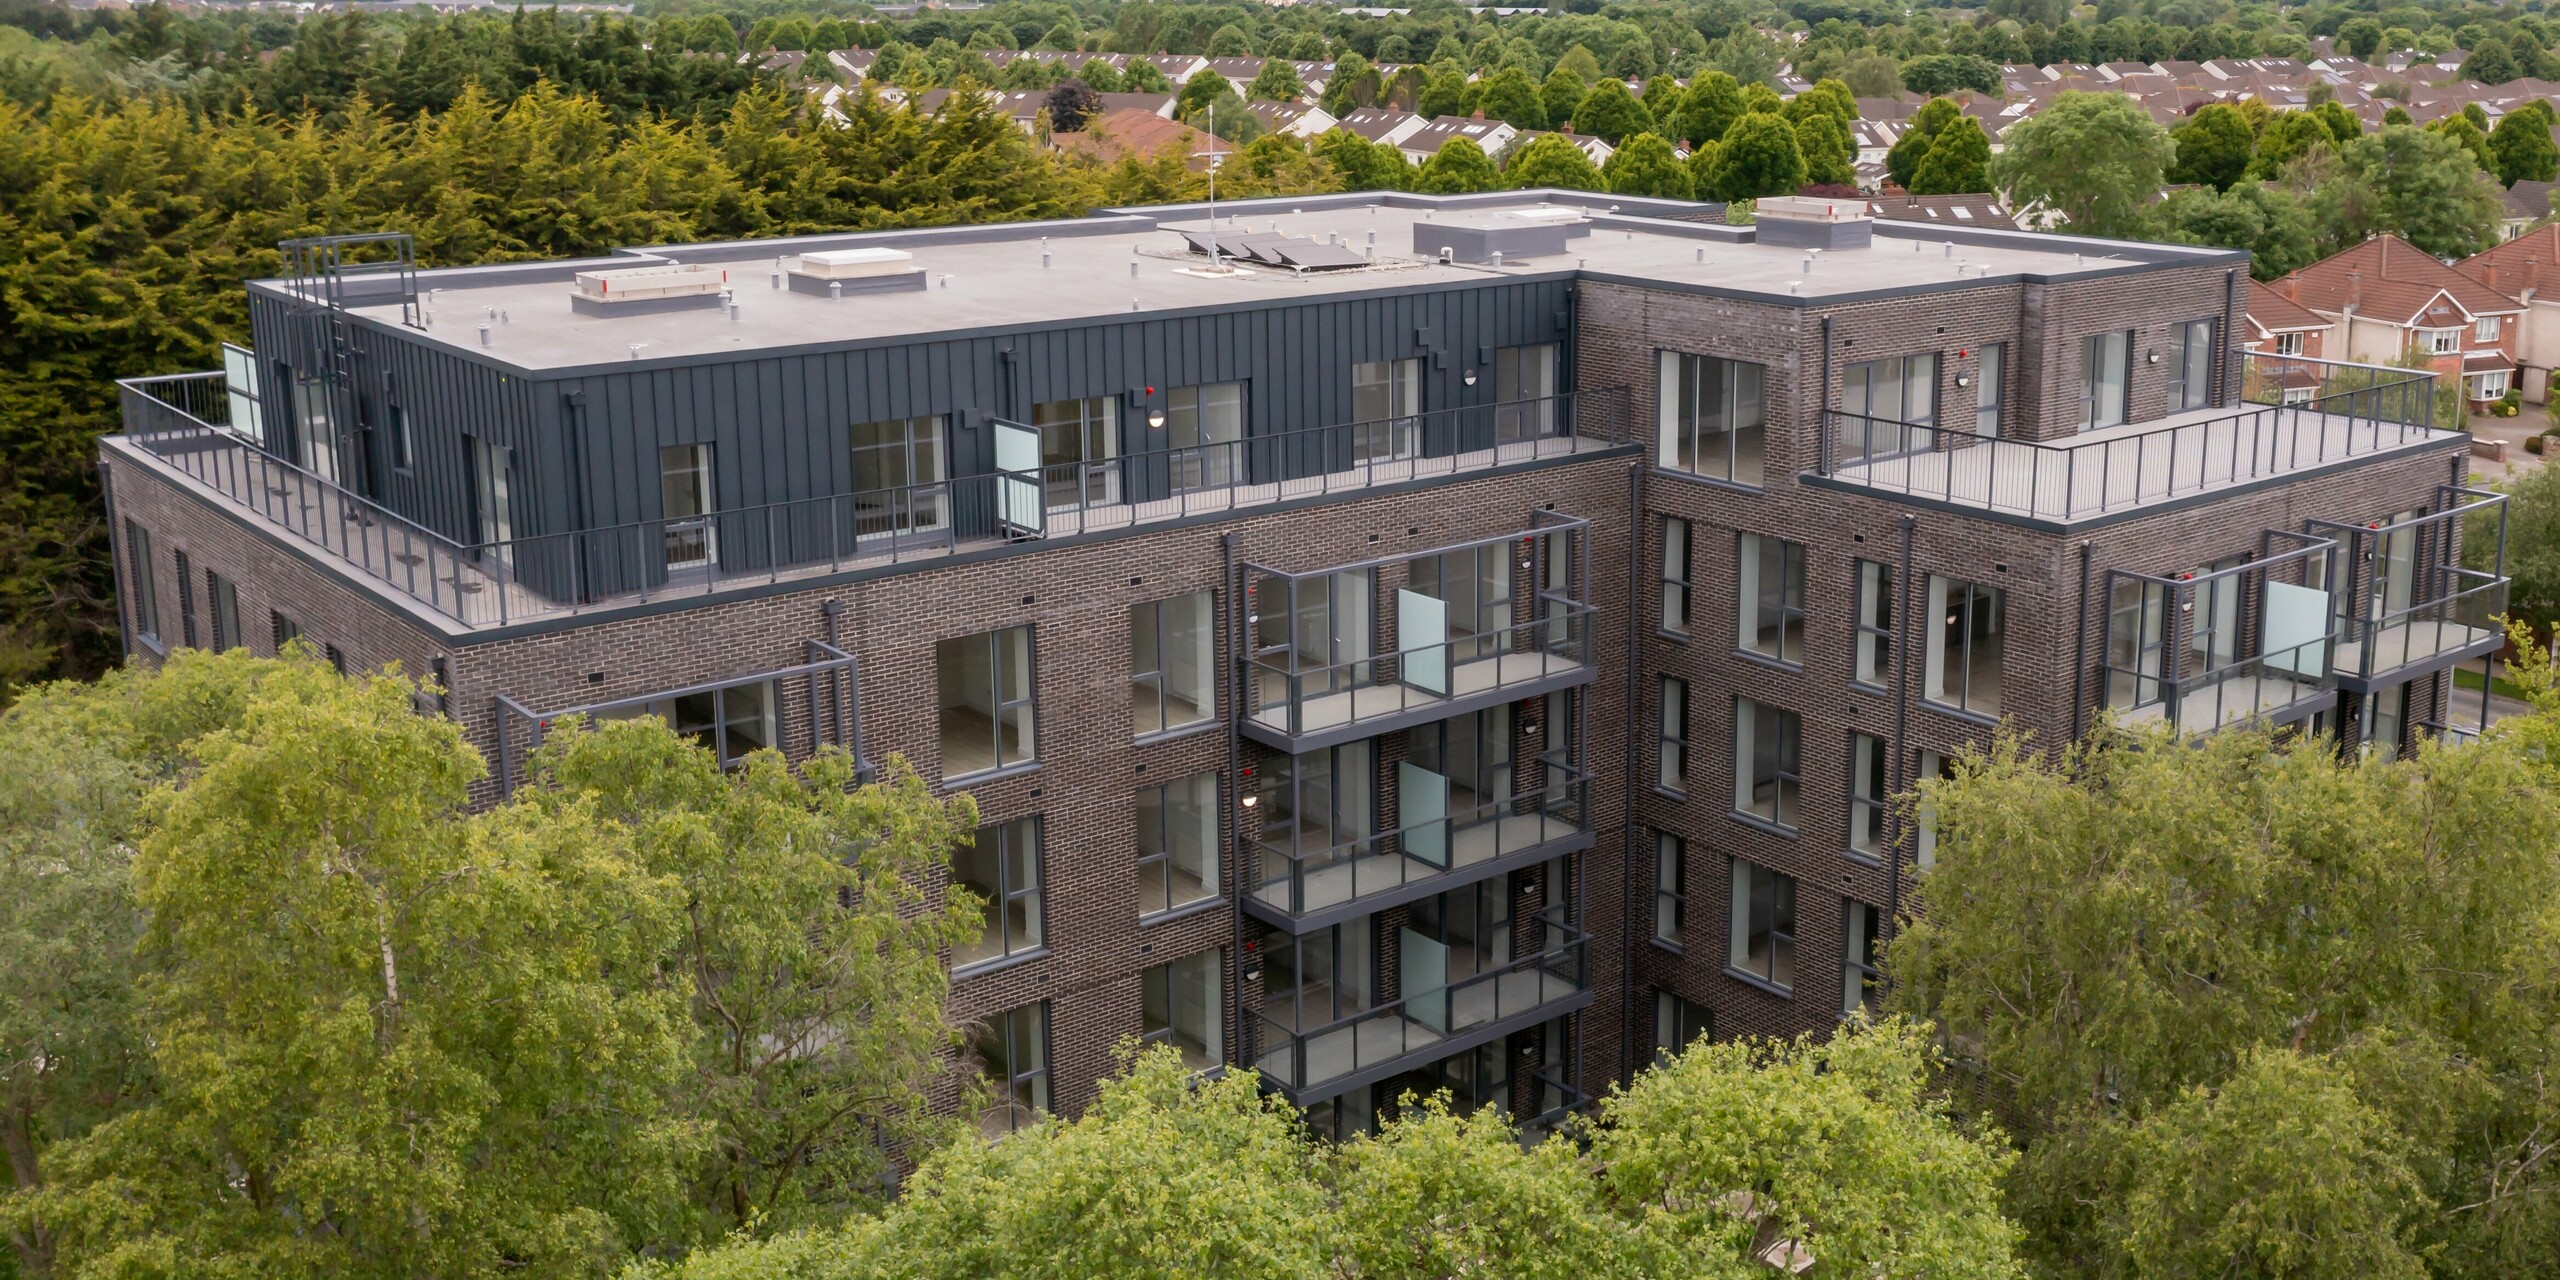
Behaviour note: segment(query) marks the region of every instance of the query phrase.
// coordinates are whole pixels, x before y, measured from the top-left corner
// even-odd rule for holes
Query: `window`
[[[2088,335],[2084,338],[2080,395],[2082,431],[2115,427],[2127,421],[2127,393],[2132,335],[2127,330]]]
[[[2361,754],[2388,759],[2399,757],[2405,733],[2409,685],[2403,682],[2372,693],[2365,700],[2359,738]]]
[[[1170,450],[1170,485],[1175,495],[1237,484],[1244,474],[1240,456],[1244,427],[1242,382],[1228,382],[1170,389],[1167,393],[1165,427]]]
[[[1661,574],[1662,580],[1661,615],[1660,626],[1663,631],[1677,635],[1688,635],[1690,619],[1692,579],[1690,525],[1686,519],[1665,516],[1662,522]]]
[[[1419,455],[1420,360],[1406,359],[1357,363],[1353,367],[1353,461],[1364,462],[1413,457]]]
[[[2177,329],[2175,358],[2168,398],[2168,411],[2175,412],[2204,408],[2210,403],[2214,323],[2209,320],[2196,320],[2179,325]]]
[[[1975,430],[1979,436],[1996,439],[2000,433],[2004,394],[2005,344],[1993,343],[1977,351],[1976,391],[1977,411]]]
[[[1109,397],[1088,397],[1034,404],[1031,424],[1039,431],[1047,506],[1053,509],[1112,504],[1120,500],[1118,457],[1119,432],[1117,400]]]
[[[2474,400],[2491,400],[2503,397],[2508,390],[2510,379],[2510,370],[2497,370],[2476,375],[2471,378],[2470,398]]]
[[[213,651],[222,652],[243,646],[245,641],[240,629],[238,597],[235,584],[217,572],[208,570],[206,574],[208,606]]]
[[[514,485],[511,448],[465,436],[462,441],[470,484],[472,523],[481,546],[474,548],[475,554],[505,561],[512,553],[512,492]]]
[[[1797,807],[1800,784],[1800,720],[1794,712],[1763,705],[1747,698],[1736,698],[1734,811],[1790,829],[1798,825]]]
[[[134,521],[128,519],[125,523],[127,560],[130,579],[128,595],[132,602],[133,623],[138,637],[157,649],[159,645],[159,619],[151,540],[149,533]]]
[[[1842,375],[1840,437],[1835,443],[1835,460],[1846,463],[1934,448],[1937,358],[1933,352],[1862,362],[1847,366]]]
[[[1036,759],[1034,686],[1031,627],[1024,626],[943,641],[937,645],[937,668],[944,778],[953,778],[1025,764]]]
[[[404,407],[395,404],[386,407],[386,424],[392,467],[403,473],[414,472],[416,465],[415,445],[409,418]]]
[[[1745,533],[1741,536],[1738,572],[1739,626],[1738,648],[1791,664],[1803,662],[1804,546],[1794,543]]]
[[[1879,995],[1880,979],[1877,967],[1878,913],[1874,906],[1846,899],[1842,964],[1842,1018],[1849,1018],[1863,1013],[1871,1017],[1880,1015]]]
[[[662,505],[662,543],[664,566],[670,571],[708,567],[716,562],[716,534],[711,521],[712,501],[710,447],[703,445],[666,446],[659,450]]]
[[[1213,594],[1203,591],[1169,600],[1137,604],[1130,609],[1131,681],[1135,736],[1143,737],[1205,722],[1215,714]]]
[[[1765,444],[1764,368],[1756,364],[1667,351],[1660,353],[1658,465],[1664,468],[1752,486],[1763,483]]]
[[[2002,712],[2005,638],[2005,590],[1933,575],[1929,578],[1930,617],[1923,694],[1925,700],[1977,715],[1997,716]]]
[[[193,596],[193,579],[190,558],[182,548],[174,553],[174,561],[181,626],[182,643],[189,648],[197,647],[198,639]]]
[[[855,423],[850,430],[855,536],[860,540],[937,533],[950,528],[950,498],[946,472],[946,419],[940,415]]]
[[[343,676],[347,674],[348,666],[344,653],[334,644],[324,644],[322,653],[336,674]]]
[[[997,1097],[981,1119],[981,1133],[991,1140],[1034,1125],[1050,1109],[1049,1074],[1047,1063],[1048,1009],[1046,1002],[1036,1002],[991,1017],[971,1035],[971,1047]]]
[[[1731,969],[1783,989],[1793,990],[1795,884],[1791,877],[1736,859],[1732,864],[1731,920],[1728,964]]]
[[[1676,949],[1680,946],[1685,924],[1685,841],[1668,833],[1657,832],[1654,883],[1655,908],[1653,934],[1655,939]]]
[[[1712,1038],[1712,1015],[1709,1009],[1666,990],[1656,990],[1655,997],[1654,1040],[1658,1061],[1683,1051],[1700,1038]]]
[[[2417,343],[2420,349],[2429,354],[2454,354],[2460,350],[2461,329],[2457,327],[2450,328],[2424,329],[2417,331]]]
[[[1850,802],[1848,847],[1852,853],[1880,861],[1888,850],[1888,818],[1891,793],[1886,741],[1864,733],[1852,733],[1850,755]]]
[[[2494,343],[2500,339],[2502,332],[2502,318],[2498,316],[2485,316],[2477,319],[2473,327],[2473,336],[2477,343]]]
[[[1856,639],[1852,679],[1859,683],[1880,687],[1887,685],[1892,675],[1895,603],[1895,575],[1892,565],[1859,559],[1856,563],[1857,585]]]
[[[1172,1045],[1180,1052],[1187,1067],[1197,1073],[1223,1065],[1223,950],[1215,949],[1147,969],[1143,976],[1142,1043]]]
[[[757,750],[780,747],[777,729],[779,690],[774,680],[746,682],[632,704],[602,714],[604,718],[622,719],[652,716],[663,720],[676,732],[709,750],[723,767],[736,767]]]
[[[2305,349],[2305,336],[2302,332],[2280,333],[2274,336],[2274,353],[2281,356],[2301,356]]]
[[[303,634],[302,626],[297,620],[279,611],[271,610],[270,617],[271,646],[274,652],[281,654],[290,643],[301,638]]]
[[[1924,870],[1934,866],[1937,837],[1935,806],[1924,799],[1915,806],[1915,863]],[[1917,753],[1917,776],[1921,781],[1952,778],[1955,773],[1953,759],[1938,752],[1924,749]]]
[[[1493,393],[1496,401],[1495,432],[1497,444],[1540,439],[1556,434],[1559,348],[1555,343],[1500,348],[1496,351]]]
[[[955,970],[1033,952],[1044,946],[1042,879],[1041,820],[1035,816],[977,829],[968,845],[953,853],[953,879],[985,904],[980,937],[954,946],[953,963]]]
[[[1658,736],[1659,740],[1657,784],[1666,790],[1685,791],[1688,766],[1688,733],[1689,715],[1687,682],[1681,678],[1665,676],[1660,681]]]
[[[1217,773],[1211,770],[1174,783],[1138,791],[1136,821],[1140,915],[1150,916],[1216,897],[1219,891],[1220,847]]]

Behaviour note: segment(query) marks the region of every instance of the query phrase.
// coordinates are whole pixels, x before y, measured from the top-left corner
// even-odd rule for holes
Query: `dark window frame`
[[[1140,789],[1134,801],[1138,816],[1135,827],[1139,892],[1139,919],[1146,921],[1169,916],[1197,906],[1221,901],[1223,841],[1223,781],[1219,771],[1211,768],[1180,779]],[[1201,858],[1203,896],[1177,901],[1173,900],[1172,875],[1175,862],[1167,816],[1172,810],[1171,799],[1176,788],[1196,787],[1202,778],[1209,779],[1206,808],[1211,830]],[[1151,851],[1147,846],[1146,797],[1156,796],[1158,847]],[[1151,875],[1158,883],[1159,893],[1151,899],[1148,890]],[[1166,905],[1149,909],[1149,901],[1158,899]]]
[[[1658,683],[1656,788],[1676,794],[1686,795],[1692,740],[1692,723],[1689,682],[1683,677],[1662,675]]]
[[[1855,632],[1850,683],[1882,690],[1892,677],[1897,658],[1894,652],[1898,581],[1893,564],[1861,557],[1853,559],[1854,622]]]
[[[1207,589],[1174,597],[1133,603],[1129,610],[1129,627],[1133,738],[1142,741],[1196,730],[1218,722],[1217,592]],[[1200,600],[1202,633],[1209,638],[1209,657],[1200,675],[1207,686],[1192,703],[1202,711],[1198,717],[1175,724],[1168,721],[1170,701],[1165,657],[1171,652],[1166,639],[1166,606],[1184,604]],[[1156,723],[1153,729],[1135,729],[1135,705],[1141,686],[1155,691]],[[1152,669],[1142,669],[1140,640],[1142,625],[1151,635],[1156,662]]]
[[[135,637],[156,652],[161,651],[159,603],[156,592],[156,579],[150,532],[136,521],[129,518],[125,522],[127,565],[132,581],[128,594],[132,600]]]
[[[991,836],[997,841],[992,857],[996,880],[993,895],[962,879],[955,852],[952,881],[985,900],[987,913],[999,940],[995,954],[952,966],[955,976],[997,968],[1048,952],[1051,931],[1046,909],[1045,822],[1043,815],[1032,814],[1002,822],[982,825],[972,833],[969,855],[978,854],[980,843]],[[1030,871],[1028,886],[1012,884],[1016,833],[1026,829],[1030,847],[1023,861]],[[1013,937],[1012,904],[1025,901],[1026,939],[1017,945]]]
[[[1661,587],[1660,633],[1686,639],[1690,634],[1694,596],[1694,527],[1686,517],[1665,515],[1660,520],[1661,553],[1659,559]]]
[[[1806,608],[1806,563],[1809,549],[1802,543],[1750,533],[1739,533],[1736,544],[1737,651],[1790,667],[1802,667]],[[1759,577],[1757,593],[1744,592],[1742,567],[1755,558],[1765,570],[1774,544],[1779,579],[1774,597],[1763,574]],[[1777,615],[1777,651],[1771,652],[1758,646],[1762,609],[1774,607]]]
[[[1796,987],[1796,877],[1742,858],[1732,858],[1732,912],[1726,971],[1774,992],[1791,995]],[[1769,939],[1766,973],[1752,968],[1752,939],[1763,934]],[[1760,909],[1761,889],[1768,889],[1767,911]],[[1758,923],[1765,913],[1767,925],[1764,930]],[[1782,950],[1785,958],[1783,979],[1780,960]]]
[[[1682,950],[1686,919],[1686,840],[1673,833],[1657,830],[1655,834],[1653,941],[1676,951]]]
[[[994,762],[987,767],[962,773],[950,772],[950,752],[946,743],[942,744],[944,780],[984,778],[1037,766],[1041,762],[1038,697],[1040,652],[1035,624],[1023,623],[944,639],[936,642],[937,679],[946,649],[964,654],[970,642],[984,640],[988,669],[985,675],[994,712],[989,721],[989,758]],[[1017,696],[1007,688],[1003,650],[1007,636],[1020,631],[1025,687]],[[1025,743],[1020,759],[1006,760],[1003,747],[1005,722],[1018,709],[1027,709]],[[937,742],[943,738],[943,728],[937,723]]]
[[[1025,1128],[1050,1111],[1051,1053],[1052,1043],[1050,1002],[1044,998],[994,1014],[984,1026],[985,1036],[971,1036],[971,1051],[978,1057],[982,1072],[997,1086],[1000,1097],[988,1117],[1002,1116],[1003,1133],[992,1133],[982,1120],[982,1133],[993,1139]],[[988,1059],[987,1050],[992,1045],[1005,1060],[1000,1063]],[[1024,1109],[1032,1113],[1028,1119],[1017,1113]],[[1026,1031],[1033,1044],[1022,1044]],[[1024,1066],[1025,1057],[1035,1059],[1028,1067]]]
[[[1846,779],[1849,799],[1847,850],[1851,857],[1878,863],[1890,854],[1893,841],[1892,810],[1891,748],[1884,738],[1860,731],[1851,731]],[[1862,770],[1869,775],[1869,788],[1862,791],[1859,780]],[[1861,831],[1872,831],[1865,844],[1861,843]]]
[[[1842,932],[1842,1007],[1839,1014],[1844,1020],[1855,1017],[1863,1009],[1873,1016],[1884,989],[1884,982],[1878,966],[1877,951],[1881,934],[1881,914],[1878,907],[1844,896]],[[1866,926],[1861,930],[1859,923],[1863,914]],[[1853,982],[1857,998],[1852,1000]]]
[[[1732,813],[1737,819],[1792,834],[1800,829],[1802,788],[1802,723],[1799,713],[1743,695],[1735,696],[1734,742],[1736,769]],[[1769,726],[1777,730],[1775,748],[1764,752],[1762,712],[1769,713]],[[1771,800],[1766,815],[1757,811],[1756,796],[1764,784],[1771,788]],[[1746,722],[1752,737],[1747,749],[1743,740]],[[1764,779],[1760,766],[1769,765]]]

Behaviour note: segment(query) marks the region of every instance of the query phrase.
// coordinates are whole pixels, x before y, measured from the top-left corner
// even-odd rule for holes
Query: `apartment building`
[[[1007,1099],[989,1129],[1083,1106],[1125,1039],[1172,1042],[1204,1069],[1249,1064],[1328,1132],[1357,1131],[1416,1088],[1541,1124],[1692,1035],[1819,1029],[1871,998],[1874,961],[1931,849],[1892,799],[2006,723],[2055,745],[2113,715],[2197,734],[2244,722],[2330,727],[2355,750],[2391,750],[2444,721],[2446,670],[2487,653],[2503,578],[2460,567],[2464,517],[2500,502],[2466,489],[2466,437],[2428,424],[2430,375],[2241,352],[2246,258],[2230,252],[1869,219],[1864,202],[1763,201],[1755,226],[1727,227],[1686,203],[1519,191],[1479,196],[1350,195],[1121,211],[1070,221],[634,249],[598,260],[417,271],[398,235],[294,242],[286,278],[248,282],[252,338],[216,371],[126,381],[126,430],[103,443],[131,656],[308,639],[352,671],[392,663],[436,678],[503,795],[561,716],[659,716],[726,758],[837,745],[976,797],[985,823],[952,874],[991,905],[983,936],[952,954],[954,1013],[976,1029],[954,1070],[985,1072]]]

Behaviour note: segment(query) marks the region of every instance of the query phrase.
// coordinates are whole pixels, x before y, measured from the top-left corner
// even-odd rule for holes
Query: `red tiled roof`
[[[1058,149],[1084,152],[1108,163],[1128,154],[1152,156],[1169,147],[1178,147],[1188,156],[1207,149],[1209,135],[1190,126],[1138,109],[1113,110],[1090,122],[1086,131],[1055,134],[1051,140]],[[1205,169],[1207,161],[1197,158],[1186,160],[1191,168]]]
[[[2267,285],[2256,285],[2251,290],[2246,315],[2251,324],[2264,333],[2303,331],[2327,328],[2332,322],[2297,303]]]
[[[2519,237],[2485,251],[2457,264],[2456,270],[2467,277],[2503,291],[2531,288],[2541,291],[2541,280],[2547,276],[2555,286],[2560,286],[2560,223],[2532,229]],[[2495,285],[2488,284],[2494,275]]]
[[[2471,316],[2519,313],[2522,304],[2426,254],[2395,236],[2380,235],[2291,274],[2276,284],[2311,311],[2334,316],[2346,310],[2353,289],[2358,315],[2413,327],[2448,327],[2455,307]],[[2450,298],[2446,316],[2431,315]]]

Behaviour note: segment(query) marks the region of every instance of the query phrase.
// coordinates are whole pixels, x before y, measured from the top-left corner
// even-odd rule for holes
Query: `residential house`
[[[2503,397],[2512,383],[2516,367],[2516,331],[2526,309],[2514,297],[2438,260],[2396,236],[2380,235],[2273,282],[2269,288],[2332,322],[2336,358],[2389,364],[2420,354],[2441,377],[2460,378],[2466,400],[2475,405]]]

